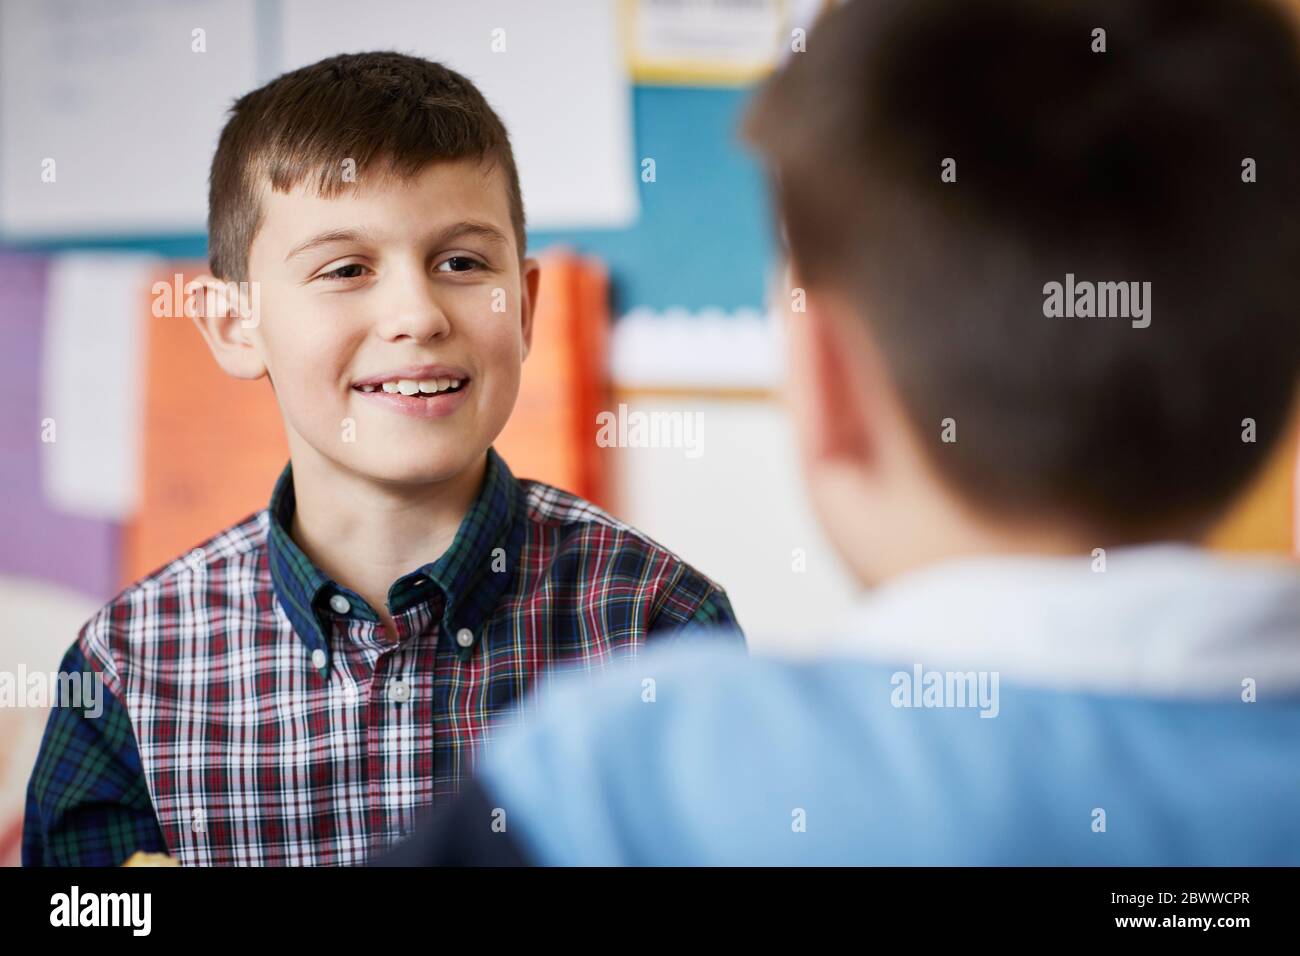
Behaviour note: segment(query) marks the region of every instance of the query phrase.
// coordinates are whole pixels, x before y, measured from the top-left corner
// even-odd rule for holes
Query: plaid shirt
[[[136,850],[167,852],[184,864],[355,865],[408,831],[420,810],[456,793],[494,719],[508,710],[542,674],[570,667],[594,672],[658,635],[679,635],[693,625],[736,626],[725,592],[665,549],[581,499],[542,483],[516,480],[494,450],[489,452],[484,485],[446,554],[393,582],[386,599],[398,633],[389,636],[367,602],[317,569],[288,534],[295,503],[290,465],[279,478],[269,505],[122,592],[87,623],[62,664],[66,673],[92,672],[102,677],[102,715],[77,706],[54,706],[28,790],[23,852],[25,864],[117,865]]]

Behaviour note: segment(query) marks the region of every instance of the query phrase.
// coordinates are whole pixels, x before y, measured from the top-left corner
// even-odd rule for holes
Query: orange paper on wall
[[[542,257],[541,283],[535,315],[532,347],[524,364],[520,395],[513,414],[495,445],[516,476],[544,481],[601,504],[607,504],[606,469],[595,442],[597,413],[608,406],[607,352],[608,312],[608,282],[601,264],[562,252]]]
[[[149,310],[146,340],[141,509],[123,531],[123,583],[138,579],[248,514],[266,506],[276,479],[288,456],[276,399],[267,380],[247,381],[230,378],[217,366],[193,321],[182,313],[184,300],[172,303],[172,317],[153,316],[153,292],[143,306]],[[155,278],[174,289],[200,274],[207,268],[202,262],[172,263]]]

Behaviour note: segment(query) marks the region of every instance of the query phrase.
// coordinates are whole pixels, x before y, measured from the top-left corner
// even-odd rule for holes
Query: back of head
[[[1295,303],[1300,264],[1300,46],[1285,14],[1262,0],[855,0],[834,11],[757,97],[746,132],[769,161],[793,261],[803,283],[850,295],[885,357],[907,417],[938,473],[960,494],[986,510],[1032,515],[1069,514],[1121,542],[1201,528],[1219,514],[1263,462],[1288,424],[1300,363],[1300,328]],[[1048,290],[1053,283],[1149,283],[1147,325],[1117,317],[1048,313]],[[942,442],[940,422],[956,420],[959,441]]]

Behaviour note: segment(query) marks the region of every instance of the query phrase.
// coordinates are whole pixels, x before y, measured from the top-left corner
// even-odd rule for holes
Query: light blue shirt
[[[620,666],[596,684],[560,680],[526,722],[502,732],[479,763],[480,779],[516,841],[538,862],[553,864],[1034,864],[1201,865],[1300,864],[1300,574],[1291,563],[1226,558],[1187,547],[1162,545],[1110,551],[1102,571],[1094,558],[991,558],[951,562],[907,575],[866,598],[828,651],[805,661],[748,657],[723,647],[654,652]]]

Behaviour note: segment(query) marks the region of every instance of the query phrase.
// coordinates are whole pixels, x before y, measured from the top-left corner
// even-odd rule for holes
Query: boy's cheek
[[[499,343],[489,357],[481,354],[475,356],[479,370],[478,394],[475,403],[478,410],[475,416],[480,427],[503,427],[515,408],[521,387],[522,369],[517,344]]]
[[[510,342],[502,344],[485,368],[492,392],[489,398],[513,404],[517,396],[523,375],[522,352],[518,339]]]

